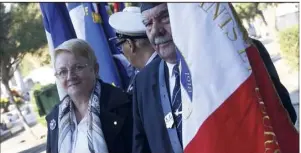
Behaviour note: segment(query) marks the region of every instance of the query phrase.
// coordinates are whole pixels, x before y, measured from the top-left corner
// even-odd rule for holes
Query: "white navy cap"
[[[111,15],[109,19],[109,23],[111,26],[111,27],[115,29],[116,33],[116,37],[112,38],[110,38],[110,40],[117,39],[125,39],[123,38],[136,39],[147,38],[145,25],[142,22],[142,16],[139,7],[126,7],[122,12],[118,12]]]

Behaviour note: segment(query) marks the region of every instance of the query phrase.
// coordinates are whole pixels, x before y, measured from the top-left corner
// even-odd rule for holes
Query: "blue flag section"
[[[130,64],[128,61],[121,52],[115,45],[116,43],[116,39],[113,40],[108,42],[111,50],[112,55],[113,53],[114,60],[119,71],[119,72],[122,82],[123,87],[127,87],[129,83],[131,74],[133,70],[130,66]],[[116,36],[116,34],[112,27],[109,24],[108,19],[109,21],[109,16],[107,8],[108,7],[107,3],[103,2],[97,4],[99,12],[103,22],[102,23],[107,39],[108,41],[110,37],[111,38]]]
[[[43,22],[46,32],[48,43],[50,48],[55,48],[59,45],[65,41],[76,37],[75,31],[72,24],[68,11],[66,7],[65,3],[40,3],[40,6],[43,18]]]
[[[114,31],[110,25],[109,24],[108,19],[109,21],[109,16],[107,10],[107,3],[103,2],[97,4],[100,16],[101,16],[103,22],[102,23],[105,33],[108,39],[116,36],[115,32]],[[112,54],[118,54],[122,52],[116,48],[115,43],[116,45],[116,40],[111,40],[113,41],[109,41],[109,43],[111,50]]]
[[[125,6],[124,2],[119,2],[119,11],[122,11],[125,7]]]
[[[93,3],[83,3],[83,5],[85,9],[85,30],[86,40],[91,46],[94,49],[97,60],[99,64],[99,73],[100,77],[103,81],[108,83],[113,84],[119,87],[122,87],[121,81],[111,53],[107,38],[105,34],[104,30],[101,24],[102,20],[102,19],[99,13],[98,14],[97,6],[91,4]]]

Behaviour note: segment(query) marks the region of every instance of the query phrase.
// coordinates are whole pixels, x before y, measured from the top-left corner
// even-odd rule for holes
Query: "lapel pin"
[[[56,121],[53,119],[52,119],[49,125],[51,130],[54,130],[56,126]]]

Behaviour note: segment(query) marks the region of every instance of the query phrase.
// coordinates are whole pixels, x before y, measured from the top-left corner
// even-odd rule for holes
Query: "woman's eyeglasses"
[[[89,65],[87,64],[77,64],[75,65],[68,69],[69,68],[63,68],[56,72],[55,75],[57,77],[61,79],[65,79],[68,75],[69,71],[71,73],[80,74],[78,73],[83,72],[81,71]]]

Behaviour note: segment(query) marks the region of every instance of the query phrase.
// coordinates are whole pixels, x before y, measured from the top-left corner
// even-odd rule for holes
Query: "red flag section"
[[[293,125],[290,119],[288,114],[284,108],[276,91],[268,73],[260,56],[258,50],[254,47],[252,47],[247,50],[247,53],[252,70],[256,79],[257,85],[259,89],[259,92],[265,105],[266,109],[265,111],[269,117],[274,133],[265,133],[265,137],[271,137],[278,141],[282,153],[299,153],[299,134]],[[266,141],[265,144],[269,144],[273,141]],[[268,119],[264,119],[265,122]]]
[[[258,51],[255,47],[251,46],[246,50],[252,69],[252,73],[248,79],[240,85],[240,86],[229,98],[225,100],[223,104],[209,116],[201,126],[195,136],[186,147],[184,151],[186,153],[281,153],[298,153],[299,149],[299,134],[292,124],[287,113],[282,105],[266,70]]]

